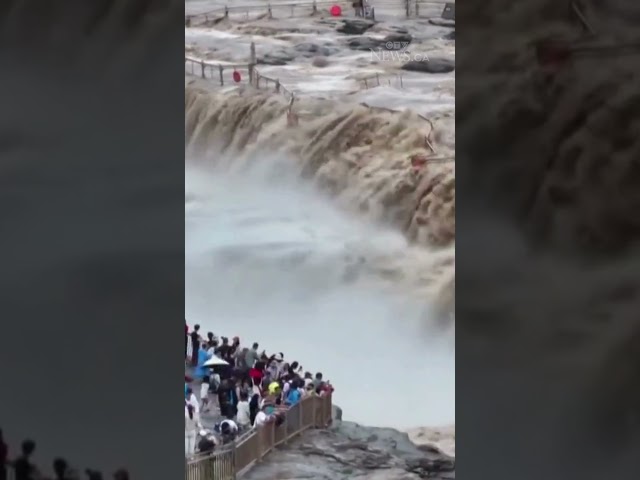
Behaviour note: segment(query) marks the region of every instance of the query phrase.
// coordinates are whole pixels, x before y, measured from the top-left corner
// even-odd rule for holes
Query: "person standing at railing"
[[[191,365],[196,368],[198,361],[198,355],[200,342],[200,338],[199,331],[200,327],[197,323],[190,335],[191,339],[192,350],[191,359]]]
[[[185,401],[185,456],[189,457],[195,455],[197,432],[202,429],[199,419],[199,417],[193,405]]]
[[[232,342],[228,357],[229,361],[232,365],[237,366],[236,358],[240,353],[242,349],[240,342],[240,338],[237,336],[232,337]]]
[[[188,341],[189,337],[188,332],[188,326],[185,318],[185,359],[187,358],[188,346]]]
[[[286,398],[285,404],[292,406],[298,404],[301,399],[302,395],[300,391],[300,385],[298,381],[294,380],[290,385],[289,391]]]
[[[217,340],[214,335],[213,332],[208,332],[207,335],[207,349],[211,348],[213,347],[214,349],[217,345]]]
[[[315,396],[317,395],[315,389],[313,385],[313,383],[307,383],[305,386],[305,391],[303,396],[306,398],[307,397]]]
[[[319,389],[324,385],[323,376],[322,372],[317,372],[313,381],[313,384],[317,392],[319,393]]]
[[[196,396],[191,387],[187,386],[186,392],[185,393],[185,397],[187,404],[191,405],[194,409],[195,413],[199,415],[200,411],[200,408],[198,400]]]
[[[257,342],[253,343],[252,348],[247,351],[245,355],[244,362],[246,366],[250,369],[252,369],[260,359],[260,354],[258,353],[259,345]]]
[[[208,374],[208,370],[204,365],[204,363],[211,358],[211,357],[207,351],[206,343],[202,343],[201,347],[198,351],[197,366],[194,373],[196,378],[201,379]]]
[[[53,469],[55,477],[55,480],[70,480],[74,477],[74,473],[70,467],[69,467],[68,463],[65,459],[61,458],[55,458],[53,464]]]
[[[241,392],[239,402],[238,401],[236,420],[240,428],[243,429],[249,428],[251,425],[251,411],[250,407],[248,394],[245,392]]]
[[[224,420],[217,426],[221,435],[224,444],[232,442],[236,437],[238,433],[239,429],[237,424],[233,420],[228,419]]]
[[[13,464],[15,475],[15,480],[35,480],[41,477],[39,472],[35,465],[31,462],[31,458],[35,450],[36,446],[35,442],[31,440],[24,440],[21,446],[21,455],[15,460]]]
[[[199,432],[198,449],[198,453],[203,454],[212,453],[218,444],[217,438],[213,435],[209,434],[206,430],[202,430]]]
[[[215,352],[215,353],[218,357],[224,360],[227,360],[228,354],[231,347],[228,342],[228,338],[223,336],[224,337],[221,337],[222,342],[221,346],[220,344]]]
[[[200,391],[200,411],[204,412],[208,411],[209,407],[209,399],[210,381],[210,377],[207,375],[205,375],[202,380]]]
[[[253,394],[249,402],[250,416],[250,425],[253,425],[260,408],[261,394],[260,392]]]
[[[357,17],[361,17],[363,16],[364,8],[364,1],[362,0],[357,0],[353,1],[352,6],[354,9],[356,18]]]
[[[255,418],[253,425],[254,428],[258,428],[272,421],[273,421],[274,417],[266,412],[267,410],[273,406],[267,405],[262,405]]]

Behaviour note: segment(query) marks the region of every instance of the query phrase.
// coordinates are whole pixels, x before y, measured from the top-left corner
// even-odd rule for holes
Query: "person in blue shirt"
[[[211,355],[206,352],[208,351],[204,348],[204,344],[202,349],[201,347],[198,352],[198,357],[197,366],[195,374],[197,378],[203,378],[208,375],[207,367],[204,367],[204,363],[211,358]]]
[[[285,403],[292,406],[298,403],[301,399],[301,395],[299,389],[299,381],[293,381],[289,390]]]

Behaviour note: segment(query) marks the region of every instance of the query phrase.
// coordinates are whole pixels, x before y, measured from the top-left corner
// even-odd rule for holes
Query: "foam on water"
[[[401,253],[407,244],[402,236],[357,221],[336,210],[312,190],[297,182],[269,183],[258,177],[212,173],[186,168],[186,318],[190,324],[200,323],[204,330],[228,336],[239,335],[245,345],[257,341],[270,352],[282,351],[288,360],[297,360],[310,372],[322,371],[337,389],[335,401],[344,409],[346,419],[368,424],[403,428],[454,423],[455,398],[453,350],[448,340],[435,333],[425,335],[424,315],[428,315],[428,305],[400,293],[382,289],[365,277],[351,278],[350,274],[360,261],[379,251]]]

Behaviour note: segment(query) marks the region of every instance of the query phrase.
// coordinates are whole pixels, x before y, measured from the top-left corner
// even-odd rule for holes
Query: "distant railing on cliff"
[[[222,63],[212,62],[188,56],[185,56],[185,63],[186,71],[192,75],[197,75],[204,79],[208,79],[216,81],[220,86],[224,86],[226,82],[240,83],[226,77],[224,72],[230,70],[248,74],[248,84],[253,86],[258,89],[265,88],[271,88],[276,92],[290,99],[295,97],[295,93],[283,85],[279,78],[270,77],[259,72],[253,63],[240,64]],[[401,74],[392,74],[394,75],[376,73],[368,76],[357,79],[357,81],[363,89],[368,89],[377,86],[386,85],[393,86],[397,88],[404,88],[403,77]]]
[[[385,85],[391,86],[399,88],[404,88],[403,78],[402,74],[382,74],[376,73],[359,79],[359,82],[362,88],[367,89],[378,86]]]
[[[315,15],[321,12],[328,12],[335,5],[340,6],[344,15],[348,15],[348,11],[356,13],[352,2],[343,0],[336,1],[326,0],[310,1],[270,4],[263,5],[236,5],[226,6],[200,13],[185,16],[185,26],[194,27],[216,21],[241,15],[248,19],[250,14],[265,15],[269,18],[273,18],[276,11],[276,17],[281,18],[284,12],[288,12],[290,18]],[[439,17],[449,19],[455,18],[455,2],[449,2],[434,0],[370,0],[369,5],[372,9],[379,8],[379,10],[403,12],[407,18],[414,17]]]
[[[284,423],[277,425],[273,422],[257,428],[230,447],[222,449],[209,455],[197,457],[186,461],[185,470],[185,480],[236,480],[238,476],[247,471],[275,448],[288,442],[311,428],[327,428],[332,423],[332,395],[307,397],[286,411]]]
[[[351,2],[343,0],[336,1],[326,0],[320,0],[318,1],[305,1],[299,2],[279,3],[256,5],[229,5],[204,12],[185,16],[185,26],[196,26],[200,23],[205,23],[226,18],[236,17],[243,14],[246,19],[251,14],[265,15],[269,18],[274,18],[274,11],[279,19],[284,12],[289,12],[289,18],[314,15],[322,11],[328,12],[332,6],[337,5],[344,9],[351,8]]]
[[[246,73],[248,80],[248,84],[253,86],[259,89],[265,87],[272,87],[274,91],[290,99],[294,97],[294,93],[283,85],[278,78],[274,78],[264,75],[257,70],[256,65],[257,63],[255,49],[255,44],[251,42],[250,53],[250,61],[246,63],[236,63],[238,64],[213,62],[188,56],[185,55],[185,71],[193,75],[197,75],[204,79],[211,79],[218,82],[221,86],[225,86],[225,71],[231,70],[240,74],[240,81],[239,82],[232,78],[229,82],[240,83],[242,81],[242,74]]]

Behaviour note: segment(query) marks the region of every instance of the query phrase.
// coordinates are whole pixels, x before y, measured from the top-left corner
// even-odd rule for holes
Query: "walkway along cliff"
[[[188,460],[185,469],[185,480],[232,480],[247,472],[254,465],[275,448],[302,434],[307,430],[313,428],[325,428],[331,425],[332,417],[332,399],[329,395],[309,397],[302,400],[287,411],[285,422],[278,426],[271,422],[254,430],[248,435],[241,438],[237,444],[208,455]]]

